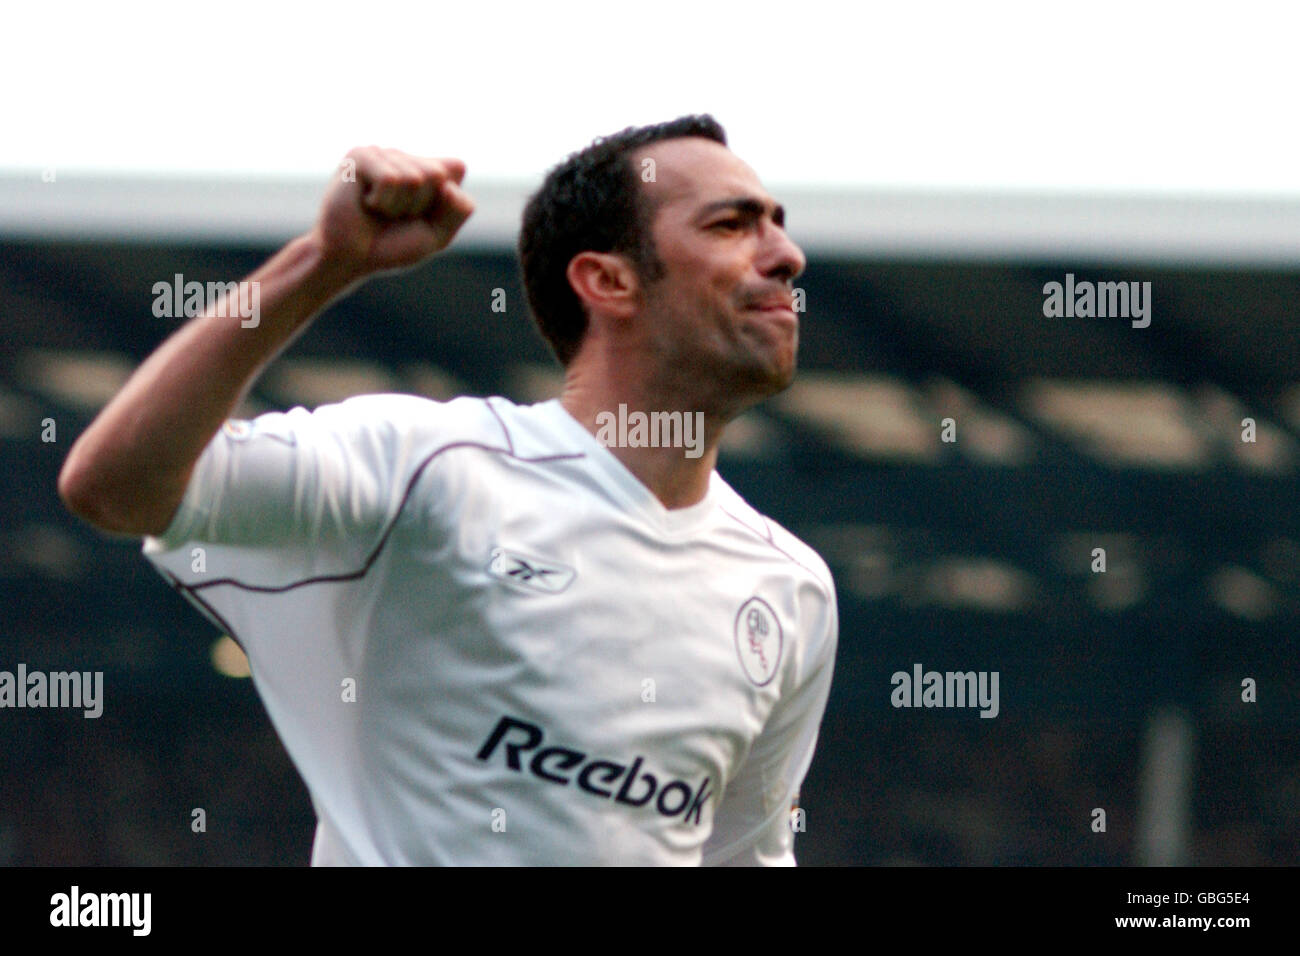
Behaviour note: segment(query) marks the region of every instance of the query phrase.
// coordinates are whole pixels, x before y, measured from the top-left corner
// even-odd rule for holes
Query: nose
[[[806,258],[798,245],[789,237],[784,228],[769,221],[765,223],[764,236],[758,269],[763,275],[779,279],[787,283],[792,281],[802,273],[806,265]]]

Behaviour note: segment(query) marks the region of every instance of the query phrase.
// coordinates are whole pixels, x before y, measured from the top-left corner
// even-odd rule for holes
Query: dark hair
[[[708,114],[686,116],[652,126],[630,127],[610,136],[600,137],[550,170],[525,207],[518,245],[522,281],[537,325],[562,364],[567,366],[578,351],[589,322],[584,307],[567,280],[567,268],[573,257],[584,251],[624,253],[631,258],[642,281],[650,282],[662,276],[663,266],[655,249],[650,228],[654,211],[641,197],[640,178],[631,161],[631,153],[648,144],[669,139],[698,136],[726,145],[726,131]]]

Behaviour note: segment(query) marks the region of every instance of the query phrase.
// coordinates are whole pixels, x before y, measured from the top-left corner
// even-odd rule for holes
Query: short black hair
[[[653,211],[642,199],[639,176],[630,155],[639,148],[658,141],[686,137],[703,137],[727,146],[725,129],[709,114],[693,114],[655,125],[627,128],[615,134],[598,138],[551,169],[524,209],[518,248],[522,280],[535,321],[562,365],[567,366],[578,351],[589,322],[582,303],[568,282],[567,269],[574,256],[586,251],[624,253],[631,258],[642,281],[653,281],[664,274],[651,234]]]

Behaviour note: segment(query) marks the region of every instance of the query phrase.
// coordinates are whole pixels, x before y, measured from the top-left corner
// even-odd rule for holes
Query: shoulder
[[[352,397],[336,403],[322,406],[310,412],[298,407],[286,413],[273,413],[259,417],[252,425],[260,429],[315,427],[329,433],[367,438],[380,443],[404,446],[413,451],[431,450],[455,444],[470,444],[508,448],[512,443],[511,426],[506,422],[526,420],[530,406],[518,406],[506,398],[462,396],[444,402],[415,395],[398,393],[377,393]]]
[[[505,399],[462,396],[446,401],[439,401],[415,395],[398,393],[377,393],[352,397],[332,405],[320,406],[313,414],[341,424],[349,423],[376,428],[391,428],[406,432],[428,432],[450,429],[463,432],[502,434],[498,416],[493,414],[490,403],[512,404]]]
[[[832,606],[836,602],[833,578],[828,565],[816,550],[774,519],[758,511],[715,472],[714,479],[720,509],[738,526],[763,541],[776,552],[784,556],[821,587]]]
[[[583,450],[558,420],[556,401],[522,405],[500,396],[481,397],[463,396],[447,401],[436,401],[418,396],[399,394],[374,394],[352,398],[313,413],[323,431],[321,443],[336,448],[349,460],[378,463],[398,477],[419,474],[445,482],[456,479],[472,484],[481,480],[481,457],[473,452],[480,451],[524,462],[533,462],[582,457]]]

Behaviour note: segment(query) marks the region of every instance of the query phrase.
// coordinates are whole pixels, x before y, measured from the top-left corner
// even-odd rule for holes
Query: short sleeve
[[[202,453],[177,512],[163,534],[144,538],[143,552],[158,567],[186,585],[223,578],[266,588],[283,587],[305,578],[346,573],[365,561],[400,508],[413,452],[408,430],[400,427],[420,398],[394,396],[363,396],[310,411],[303,408],[266,414],[250,421],[226,421]]]
[[[797,805],[800,789],[811,764],[830,689],[838,637],[838,615],[832,589],[824,629],[809,643],[793,690],[778,701],[742,767],[728,785],[714,814],[713,830],[704,848],[702,865],[751,866],[794,866],[794,829],[791,824],[792,809]]]
[[[323,858],[371,864],[383,861],[370,839],[361,784],[355,769],[366,765],[360,728],[364,708],[353,705],[369,638],[367,619],[373,578],[366,573],[395,527],[421,466],[454,431],[481,427],[482,416],[467,415],[473,404],[438,403],[413,396],[372,395],[308,411],[302,408],[226,423],[202,453],[177,512],[164,534],[144,539],[144,554],[174,587],[247,654],[254,683],[287,750],[309,788],[316,811],[332,839]]]

